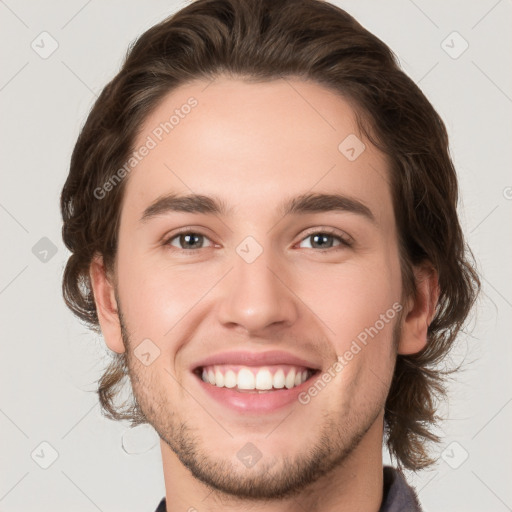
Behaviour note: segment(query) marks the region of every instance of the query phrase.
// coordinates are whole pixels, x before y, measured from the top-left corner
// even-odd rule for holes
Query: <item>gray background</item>
[[[58,200],[78,132],[98,93],[119,68],[129,43],[145,30],[185,4],[169,1],[142,2],[114,0],[34,1],[0,0],[2,71],[0,81],[1,137],[2,142],[0,216],[3,239],[0,272],[0,309],[2,316],[2,356],[0,360],[0,511],[153,511],[165,491],[157,436],[150,427],[129,430],[127,425],[109,421],[101,417],[93,387],[109,354],[101,338],[89,332],[65,309],[60,292],[62,270],[68,255],[60,239]],[[406,72],[417,82],[444,119],[451,137],[451,150],[459,174],[462,195],[460,209],[462,223],[483,275],[483,292],[476,311],[452,358],[454,362],[465,361],[464,371],[453,381],[449,400],[440,410],[449,417],[439,428],[445,437],[439,448],[439,463],[430,470],[410,476],[426,511],[512,511],[512,441],[510,436],[512,420],[511,354],[512,280],[510,222],[512,206],[511,146],[512,70],[510,65],[512,6],[511,0],[451,1],[394,0],[385,2],[354,0],[336,2],[382,39],[397,53]],[[51,49],[54,40],[59,46],[47,59],[40,54]]]

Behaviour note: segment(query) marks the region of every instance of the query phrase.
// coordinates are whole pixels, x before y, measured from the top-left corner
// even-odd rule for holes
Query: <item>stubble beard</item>
[[[323,415],[323,421],[314,444],[306,446],[297,439],[297,445],[303,447],[300,452],[289,456],[273,457],[264,457],[252,467],[245,469],[237,462],[231,461],[241,447],[234,447],[232,457],[219,458],[212,456],[211,451],[202,439],[197,427],[189,422],[177,412],[184,409],[175,407],[173,411],[161,397],[165,397],[165,386],[159,385],[145,375],[148,370],[135,360],[129,347],[134,347],[120,309],[119,312],[123,341],[126,348],[128,371],[132,386],[134,400],[149,423],[194,477],[207,486],[230,498],[257,501],[281,500],[297,496],[307,491],[308,487],[335,469],[343,465],[378,418],[382,408],[375,406],[373,413],[366,410],[352,413],[348,422],[340,422],[332,412],[326,411]],[[169,375],[169,385],[177,384]],[[284,424],[279,427],[281,434],[286,427]],[[296,407],[302,408],[307,407],[297,403]]]

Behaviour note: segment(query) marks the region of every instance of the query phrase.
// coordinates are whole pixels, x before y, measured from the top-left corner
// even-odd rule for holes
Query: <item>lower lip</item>
[[[232,388],[220,387],[204,382],[199,376],[194,375],[205,392],[215,400],[221,404],[239,412],[262,413],[270,413],[298,401],[298,395],[310,387],[317,377],[317,373],[303,383],[291,389],[283,389],[261,393],[256,392],[239,392]]]

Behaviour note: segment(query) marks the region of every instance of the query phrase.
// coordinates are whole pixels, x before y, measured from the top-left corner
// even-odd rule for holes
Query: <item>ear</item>
[[[102,255],[95,255],[93,258],[89,268],[89,274],[101,330],[107,346],[113,351],[119,353],[123,353],[125,349],[122,339],[118,310],[113,281],[107,274],[104,264]]]
[[[403,355],[414,354],[422,350],[427,345],[427,330],[434,316],[439,296],[438,276],[436,270],[428,263],[413,268],[416,287],[416,295],[410,298],[405,313],[405,317],[402,324],[402,329],[400,341],[398,347],[398,353]]]

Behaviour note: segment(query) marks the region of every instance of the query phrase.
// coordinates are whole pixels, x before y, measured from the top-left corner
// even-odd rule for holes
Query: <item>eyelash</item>
[[[310,248],[318,253],[323,254],[331,253],[346,248],[352,247],[353,241],[347,236],[342,236],[336,231],[330,228],[320,228],[322,229],[315,228],[315,230],[310,231],[301,239],[299,243],[317,234],[327,235],[331,236],[339,241],[340,245],[325,249],[320,249]],[[184,229],[165,239],[163,245],[167,247],[171,247],[171,250],[194,254],[198,251],[206,248],[186,249],[176,248],[170,245],[172,241],[182,235],[192,234],[202,236],[208,239],[210,238],[199,231],[191,230],[188,228],[184,228]]]

